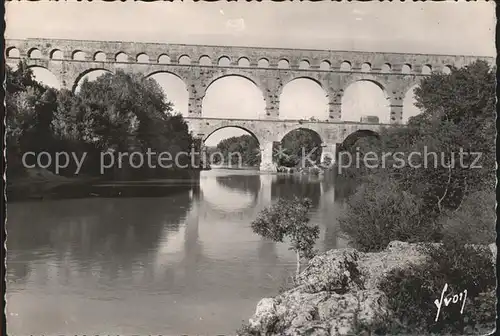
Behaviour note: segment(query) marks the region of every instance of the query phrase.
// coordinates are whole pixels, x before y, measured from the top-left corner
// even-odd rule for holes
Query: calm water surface
[[[321,226],[321,235],[316,247],[320,250],[344,247],[345,243],[338,237],[336,219],[342,206],[335,198],[335,184],[313,178],[296,179],[283,176],[260,174],[256,172],[214,170],[201,173],[199,187],[189,188],[164,197],[104,198],[99,197],[12,203],[8,205],[7,242],[7,328],[9,335],[34,335],[119,334],[206,335],[231,334],[254,313],[256,304],[261,298],[276,295],[280,287],[295,269],[295,256],[286,245],[265,241],[251,231],[250,224],[261,209],[280,196],[302,195],[310,197],[315,205],[311,220]]]

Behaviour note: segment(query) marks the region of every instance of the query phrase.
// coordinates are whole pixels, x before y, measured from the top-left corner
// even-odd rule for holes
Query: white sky
[[[424,3],[404,2],[323,2],[315,3],[305,2],[275,3],[267,1],[247,3],[243,1],[236,2],[197,3],[187,0],[183,2],[162,2],[146,3],[134,1],[105,3],[99,1],[78,3],[74,0],[54,2],[44,0],[37,2],[6,2],[6,38],[42,37],[56,38],[134,41],[197,44],[210,44],[329,49],[477,55],[484,56],[495,56],[494,35],[495,19],[494,2],[428,2]],[[225,81],[215,82],[207,94],[203,114],[209,116],[235,116],[249,118],[263,113],[259,92],[244,80],[229,78]],[[310,81],[286,88],[281,100],[281,114],[288,118],[317,117],[325,120],[326,112],[321,90]],[[352,92],[352,98],[347,97],[343,111],[343,120],[357,120],[364,114],[388,116],[386,103],[380,99],[381,93],[367,83],[361,83],[360,87],[347,88]],[[185,114],[184,89],[174,79],[163,78],[158,80],[171,100],[176,101],[176,108]],[[237,134],[231,129],[218,131],[209,141],[216,144],[221,137]],[[363,94],[363,102],[358,101],[358,94]],[[245,106],[242,110],[241,99],[245,99]]]

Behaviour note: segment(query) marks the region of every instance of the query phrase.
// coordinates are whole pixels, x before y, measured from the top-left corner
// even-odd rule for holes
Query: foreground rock
[[[299,276],[295,287],[274,298],[265,298],[258,303],[255,314],[249,321],[246,332],[250,335],[269,335],[293,336],[306,335],[325,336],[348,335],[368,335],[384,325],[391,317],[391,313],[387,308],[387,296],[376,287],[390,270],[413,263],[418,264],[425,261],[426,257],[422,249],[418,245],[395,241],[390,243],[385,251],[374,253],[362,253],[353,249],[331,250],[312,259],[306,268]]]

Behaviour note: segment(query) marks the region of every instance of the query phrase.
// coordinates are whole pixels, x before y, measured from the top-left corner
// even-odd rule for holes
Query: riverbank
[[[238,335],[277,335],[308,335],[323,336],[346,335],[372,335],[378,330],[383,329],[388,322],[394,320],[393,313],[388,307],[388,298],[378,287],[387,274],[393,270],[421,264],[427,259],[422,245],[393,241],[384,251],[373,253],[362,253],[350,248],[329,251],[312,259],[298,278],[294,287],[273,298],[264,298],[258,304],[255,312],[248,324],[241,329]],[[480,330],[472,330],[476,334],[486,334],[492,330],[490,325]],[[493,243],[489,248],[496,258],[496,247]]]
[[[70,178],[54,174],[46,169],[31,168],[33,169],[26,169],[24,175],[13,178],[7,178],[6,190],[7,200],[9,201],[15,201],[35,199],[43,199],[55,189],[65,186],[69,186],[76,187],[82,185],[87,185],[100,180],[100,178],[85,176],[78,176]]]
[[[36,200],[68,198],[103,197],[158,197],[167,195],[179,190],[193,187],[199,183],[195,175],[191,178],[165,178],[130,180],[113,180],[107,179],[101,176],[97,177],[93,176],[82,176],[66,177],[54,174],[48,170],[42,169],[27,169],[23,175],[12,179],[7,178],[6,194],[8,202],[14,202]]]

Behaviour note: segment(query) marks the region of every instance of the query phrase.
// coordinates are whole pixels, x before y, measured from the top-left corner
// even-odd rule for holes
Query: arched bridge
[[[187,119],[194,134],[205,138],[217,129],[233,126],[245,129],[256,136],[263,152],[261,169],[271,168],[272,142],[280,140],[288,132],[297,128],[307,128],[316,132],[330,151],[335,151],[336,143],[341,143],[351,134],[360,130],[376,131],[381,125],[341,121],[341,101],[346,88],[357,81],[369,81],[378,85],[384,92],[390,106],[390,124],[398,124],[402,122],[403,100],[408,90],[431,71],[449,71],[452,66],[461,67],[481,58],[491,64],[495,59],[487,57],[347,51],[315,50],[174,44],[132,42],[43,39],[6,39],[6,64],[14,64],[21,58],[26,59],[29,66],[39,66],[47,69],[57,77],[63,88],[75,89],[80,79],[89,72],[98,69],[112,71],[119,69],[150,75],[161,72],[167,72],[175,75],[184,81],[189,95]],[[202,102],[208,88],[217,79],[232,75],[244,77],[253,82],[263,93],[265,104],[265,116],[257,120],[228,119],[206,118],[202,116]],[[320,85],[326,94],[328,102],[328,119],[323,121],[279,120],[279,97],[285,85],[296,78],[308,78]]]

